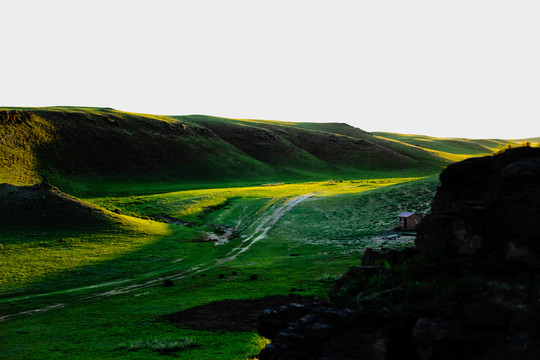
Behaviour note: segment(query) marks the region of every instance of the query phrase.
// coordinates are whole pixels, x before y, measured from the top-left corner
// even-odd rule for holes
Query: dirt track
[[[79,300],[87,300],[107,296],[111,296],[129,293],[146,288],[163,284],[165,279],[176,280],[180,280],[188,276],[207,271],[217,266],[235,259],[240,255],[245,252],[255,243],[266,237],[268,233],[281,218],[296,206],[307,200],[312,194],[306,194],[291,199],[280,205],[275,205],[266,210],[261,217],[254,222],[248,229],[248,236],[242,241],[242,245],[230,251],[224,258],[216,260],[211,263],[203,263],[196,267],[173,274],[153,273],[149,275],[150,279],[133,284],[133,280],[128,278],[82,287],[69,289],[48,293],[23,296],[18,296],[14,298],[5,299],[1,302],[5,302],[52,296],[56,296],[64,294],[89,291],[96,289],[97,291],[89,294],[87,293],[78,297]],[[66,307],[68,303],[50,305],[40,308],[28,310],[12,314],[6,314],[0,317],[0,322],[5,321],[16,316],[29,315],[54,309],[58,307]],[[101,288],[113,288],[105,291],[97,290]],[[253,232],[249,230],[254,228]]]
[[[246,238],[242,242],[242,246],[236,248],[227,254],[226,257],[217,261],[218,265],[234,260],[238,256],[246,251],[254,244],[265,237],[277,222],[281,218],[296,206],[307,200],[313,194],[307,194],[299,196],[288,201],[281,206],[277,206],[273,208],[273,211],[259,219],[256,223],[251,226],[257,225],[254,231]]]

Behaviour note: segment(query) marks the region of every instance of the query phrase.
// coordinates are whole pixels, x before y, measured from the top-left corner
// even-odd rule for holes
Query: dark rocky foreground
[[[495,156],[471,159],[451,165],[440,174],[441,183],[433,202],[431,212],[419,227],[415,248],[400,253],[385,251],[369,251],[363,259],[363,266],[353,268],[338,281],[330,295],[332,302],[327,304],[290,304],[264,311],[258,318],[258,332],[272,341],[259,355],[260,360],[280,359],[540,359],[540,148],[516,148]]]
[[[233,332],[250,332],[255,331],[255,320],[257,316],[261,311],[270,307],[278,307],[292,302],[303,303],[316,301],[314,298],[304,297],[297,295],[291,295],[287,296],[272,296],[256,299],[230,300],[232,299],[218,301],[162,316],[158,320],[177,326],[191,329],[207,331],[218,330]]]

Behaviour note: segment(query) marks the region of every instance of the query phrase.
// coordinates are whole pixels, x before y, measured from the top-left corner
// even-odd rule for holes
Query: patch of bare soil
[[[256,331],[256,318],[262,311],[291,303],[311,303],[319,299],[312,297],[307,297],[296,295],[291,295],[287,296],[273,296],[255,299],[233,300],[225,300],[214,302],[163,316],[158,319],[158,321],[164,321],[178,326],[196,330],[223,330],[231,332],[249,332]]]

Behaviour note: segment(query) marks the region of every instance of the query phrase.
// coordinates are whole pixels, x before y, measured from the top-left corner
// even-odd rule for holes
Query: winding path
[[[218,265],[234,260],[238,256],[246,251],[255,243],[264,238],[277,222],[281,218],[296,206],[307,200],[310,197],[314,194],[307,194],[299,196],[288,201],[284,204],[275,208],[274,211],[263,217],[257,221],[257,226],[254,232],[242,241],[242,246],[235,248],[224,258],[217,261]]]
[[[4,303],[12,301],[28,300],[34,298],[40,298],[50,296],[62,295],[87,291],[95,289],[115,287],[109,290],[95,292],[78,296],[72,301],[93,299],[106,296],[111,296],[130,293],[131,292],[161,284],[165,279],[178,280],[209,270],[224,263],[232,261],[245,252],[254,244],[267,236],[268,232],[272,229],[279,220],[291,210],[308,199],[315,194],[304,194],[288,200],[282,204],[276,204],[264,211],[263,216],[259,217],[255,222],[248,227],[248,236],[244,239],[240,245],[232,250],[222,258],[173,274],[165,275],[154,272],[151,276],[156,276],[151,279],[133,284],[133,279],[123,279],[86,286],[47,293],[35,294],[4,299],[3,298],[0,302]],[[23,311],[17,313],[0,316],[0,323],[16,316],[29,315],[64,307],[69,304],[66,302]],[[254,228],[253,232],[249,230]]]

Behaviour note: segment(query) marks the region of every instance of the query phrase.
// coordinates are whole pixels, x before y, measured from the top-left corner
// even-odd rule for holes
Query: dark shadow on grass
[[[106,236],[103,247],[107,247],[110,241],[132,241],[139,237],[145,237],[150,243],[141,247],[135,244],[136,249],[107,259],[95,264],[88,264],[66,271],[62,271],[27,284],[23,288],[9,292],[0,297],[7,301],[11,298],[22,297],[28,295],[41,298],[43,293],[51,293],[52,298],[76,296],[103,291],[137,282],[143,282],[154,277],[159,277],[182,272],[205,261],[209,261],[218,257],[226,250],[222,247],[217,247],[212,243],[196,243],[191,241],[194,230],[185,228],[181,226],[169,225],[172,230],[170,235],[156,236],[110,230],[103,230],[98,234],[90,232],[77,234],[78,238],[82,239],[88,234],[95,238],[94,242],[99,242],[99,235]],[[70,252],[70,243],[63,240],[70,232],[50,232],[42,237],[26,237],[25,231],[20,231],[18,237],[13,232],[0,234],[4,238],[12,233],[11,241],[34,241],[37,247],[56,247],[60,250]],[[85,246],[82,242],[76,246]],[[73,292],[69,289],[78,289]]]

